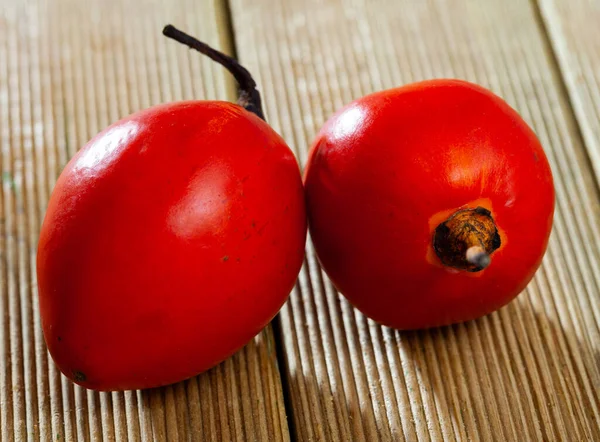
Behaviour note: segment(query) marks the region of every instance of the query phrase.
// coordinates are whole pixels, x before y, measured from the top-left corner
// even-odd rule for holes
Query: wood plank
[[[302,163],[306,162],[307,148],[320,125],[340,106],[369,92],[433,77],[457,77],[481,83],[507,99],[535,129],[547,151],[556,180],[557,204],[554,230],[543,266],[527,289],[517,300],[494,314],[464,324],[426,331],[405,333],[378,326],[361,315],[337,294],[319,267],[311,246],[297,288],[281,313],[286,380],[292,407],[292,428],[297,440],[407,441],[422,440],[600,440],[599,410],[600,294],[600,200],[582,142],[579,137],[534,6],[520,0],[495,1],[395,0],[285,0],[248,2],[232,0],[232,11],[238,57],[255,75],[262,88],[268,120],[294,148]]]
[[[0,7],[0,167],[3,173],[0,197],[0,440],[5,441],[142,441],[208,440],[212,441],[253,440],[289,440],[272,330],[268,328],[243,350],[208,373],[173,386],[149,391],[99,394],[76,387],[60,375],[47,355],[40,326],[35,277],[35,260],[37,236],[49,194],[62,166],[88,139],[111,122],[134,111],[162,102],[194,98],[234,99],[234,89],[228,73],[210,61],[167,40],[159,34],[167,19],[189,30],[216,47],[231,50],[223,5],[217,0],[204,1],[182,0],[177,2],[148,0],[126,1],[31,0],[19,1],[1,0]]]
[[[539,0],[538,4],[570,97],[571,103],[582,133],[588,153],[591,159],[597,180],[600,182],[600,31],[597,26],[600,21],[600,0],[575,0],[567,2],[554,0]]]

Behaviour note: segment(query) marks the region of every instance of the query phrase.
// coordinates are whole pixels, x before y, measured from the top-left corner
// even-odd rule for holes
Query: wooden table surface
[[[600,441],[600,0],[155,0],[0,0],[0,316],[0,441],[19,441],[239,441]],[[235,99],[235,85],[224,69],[160,36],[160,30],[168,21],[227,52],[234,53],[254,73],[263,94],[268,122],[288,141],[303,165],[312,136],[337,107],[369,92],[433,77],[459,77],[485,85],[509,101],[535,129],[547,152],[554,173],[557,197],[554,229],[544,263],[525,292],[501,311],[469,323],[421,332],[396,332],[368,320],[338,296],[320,268],[309,242],[304,267],[291,297],[276,321],[237,354],[205,374],[178,384],[156,390],[99,394],[76,387],[61,376],[47,355],[40,327],[35,270],[36,239],[51,189],[65,162],[94,134],[122,116],[157,103],[192,98]]]

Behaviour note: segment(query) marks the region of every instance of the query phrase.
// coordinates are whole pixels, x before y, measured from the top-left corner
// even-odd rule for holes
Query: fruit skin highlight
[[[546,249],[552,225],[555,195],[550,167],[537,137],[514,109],[488,90],[465,81],[444,79],[425,81],[365,96],[344,107],[326,123],[314,141],[304,175],[310,233],[320,262],[338,290],[356,307],[369,317],[385,325],[399,329],[419,329],[461,322],[491,313],[509,302],[523,290],[539,266]]]
[[[304,196],[298,162],[284,141],[260,117],[236,104],[217,101],[192,101],[161,105],[134,114],[105,129],[77,153],[62,172],[52,194],[40,234],[37,263],[40,310],[44,335],[51,355],[63,373],[81,386],[97,390],[123,390],[155,387],[180,381],[209,369],[241,348],[267,325],[287,299],[303,261],[306,232]]]

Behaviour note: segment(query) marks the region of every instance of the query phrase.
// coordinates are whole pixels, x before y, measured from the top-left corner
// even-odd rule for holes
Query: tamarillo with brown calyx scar
[[[555,198],[552,174],[544,151],[533,131],[519,115],[502,99],[480,86],[460,80],[440,79],[421,82],[368,95],[344,107],[325,124],[313,143],[304,176],[310,232],[320,262],[338,290],[356,307],[375,321],[399,329],[418,329],[455,323],[483,316],[505,305],[523,290],[539,266],[546,249],[552,226]]]

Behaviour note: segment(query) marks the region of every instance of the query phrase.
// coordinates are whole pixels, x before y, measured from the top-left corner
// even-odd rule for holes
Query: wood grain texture
[[[339,107],[368,92],[433,77],[457,77],[481,83],[505,98],[534,127],[547,151],[555,178],[557,202],[554,230],[544,263],[527,290],[510,305],[491,315],[469,323],[422,332],[402,333],[381,327],[366,319],[337,294],[320,269],[311,246],[298,285],[282,312],[282,339],[285,352],[285,385],[289,386],[292,434],[300,441],[450,441],[455,440],[542,441],[600,441],[600,226],[600,199],[587,156],[562,89],[536,5],[522,0],[427,0],[287,0],[257,1],[231,0],[237,56],[256,75],[264,96],[267,118],[294,148],[302,163],[306,162],[307,148],[320,125]]]
[[[575,0],[571,1],[549,0],[539,0],[539,7],[567,89],[598,181],[600,182],[600,30],[598,26],[600,22],[600,0]]]
[[[102,0],[19,1],[1,0],[0,7],[0,165],[2,176],[0,207],[0,441],[196,441],[289,440],[272,331],[269,327],[243,350],[208,373],[179,384],[149,391],[99,394],[76,387],[61,376],[47,354],[40,326],[35,277],[35,260],[38,231],[53,184],[64,165],[80,146],[104,127],[131,112],[161,102],[193,98],[234,98],[233,84],[223,69],[159,35],[167,20],[189,30],[213,45],[228,51],[231,47],[221,4],[215,0],[205,1],[182,0],[177,2],[144,0],[132,1]]]

